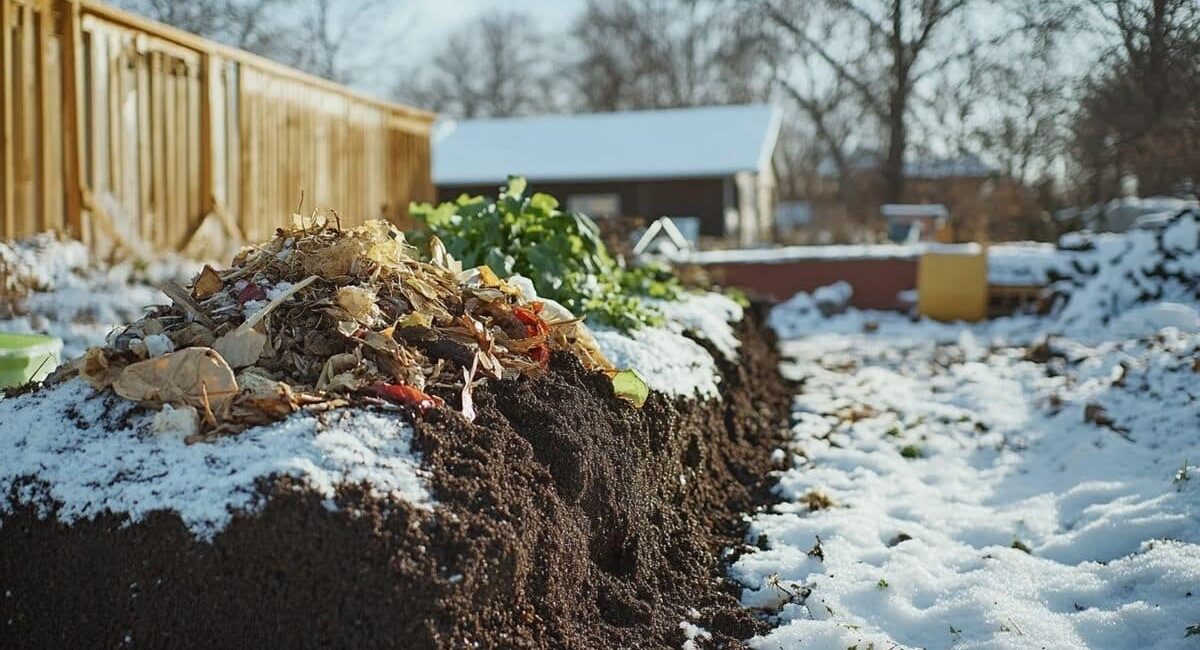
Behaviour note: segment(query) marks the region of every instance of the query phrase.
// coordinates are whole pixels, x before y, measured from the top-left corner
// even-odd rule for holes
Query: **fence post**
[[[82,195],[84,183],[81,150],[82,144],[80,124],[80,92],[82,72],[80,8],[77,0],[59,0],[64,21],[62,32],[62,58],[63,148],[63,166],[67,231],[69,235],[86,242],[87,238],[82,225]]]
[[[214,77],[213,54],[208,51],[201,51],[200,56],[199,138],[200,158],[199,178],[200,186],[200,215],[207,215],[212,211],[215,198],[214,176],[213,125],[212,119],[213,103],[212,97]]]
[[[38,61],[38,118],[40,130],[38,145],[41,149],[39,176],[41,180],[40,187],[40,205],[41,219],[36,228],[43,231],[52,229],[57,230],[61,227],[61,214],[57,215],[52,214],[55,203],[52,199],[52,190],[55,186],[54,177],[60,172],[53,167],[57,157],[51,153],[54,135],[51,128],[50,113],[58,109],[52,105],[51,87],[53,81],[50,68],[50,51],[51,41],[54,37],[54,23],[55,17],[53,0],[38,0],[40,17],[36,48]]]
[[[0,184],[0,209],[3,213],[4,238],[15,237],[14,191],[15,177],[14,173],[13,90],[16,73],[12,54],[13,46],[12,22],[14,8],[10,0],[0,0],[0,123],[0,140],[2,140],[2,167],[3,180]]]

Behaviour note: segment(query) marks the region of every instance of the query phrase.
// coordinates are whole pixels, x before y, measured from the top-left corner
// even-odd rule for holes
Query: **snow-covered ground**
[[[784,373],[802,384],[795,401],[793,436],[778,488],[782,503],[752,517],[748,542],[760,548],[738,558],[730,574],[744,586],[743,602],[777,626],[750,644],[757,648],[1115,648],[1200,648],[1200,329],[1195,219],[1184,219],[1166,232],[1104,238],[1086,258],[1098,262],[1069,284],[1068,302],[1050,317],[1015,317],[976,325],[932,323],[891,313],[848,311],[826,318],[828,300],[801,295],[775,309],[771,322],[783,336]]]
[[[102,344],[109,330],[140,318],[147,306],[168,302],[158,288],[168,280],[175,279],[182,282],[200,269],[200,264],[175,256],[166,256],[150,262],[124,262],[112,264],[92,259],[85,245],[75,241],[61,241],[49,232],[18,242],[0,242],[0,280],[26,287],[30,291],[16,306],[16,314],[5,314],[6,309],[0,309],[0,331],[50,334],[64,340],[62,359],[68,359],[80,355],[90,346]]]
[[[795,407],[795,467],[781,475],[780,494],[786,503],[754,518],[750,539],[763,535],[765,550],[741,557],[732,572],[746,587],[744,603],[777,616],[781,626],[752,644],[757,647],[867,648],[913,647],[936,648],[1197,648],[1197,639],[1184,636],[1200,617],[1200,375],[1195,368],[1200,337],[1168,329],[1158,338],[1087,345],[1057,340],[1048,364],[1025,359],[1027,347],[988,348],[969,336],[952,345],[867,335],[818,335],[785,343],[786,374],[805,383]]]
[[[332,510],[337,485],[365,482],[377,496],[395,498],[425,509],[433,504],[418,456],[410,448],[412,428],[396,415],[362,410],[343,410],[320,416],[300,412],[277,424],[256,427],[203,444],[187,444],[179,437],[154,432],[154,413],[136,410],[134,403],[94,391],[81,380],[75,379],[23,398],[0,400],[0,494],[14,493],[18,502],[37,505],[47,512],[57,503],[59,521],[89,520],[105,512],[128,515],[135,523],[157,510],[174,510],[199,539],[209,539],[229,524],[235,512],[253,511],[263,505],[257,481],[269,476],[291,476],[323,496]],[[0,498],[0,518],[14,504]]]

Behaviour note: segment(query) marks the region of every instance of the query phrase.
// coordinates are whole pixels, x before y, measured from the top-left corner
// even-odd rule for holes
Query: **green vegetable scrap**
[[[540,295],[557,301],[577,315],[586,315],[591,322],[627,330],[664,323],[662,312],[643,298],[677,299],[682,289],[676,277],[660,264],[626,268],[609,254],[594,222],[582,214],[560,210],[557,199],[541,192],[526,196],[526,179],[512,176],[495,200],[464,195],[453,202],[412,204],[411,214],[424,223],[424,230],[407,235],[422,248],[431,235],[441,239],[449,253],[468,267],[486,265],[504,278],[518,273],[531,279]]]
[[[636,369],[627,369],[615,373],[612,377],[612,385],[616,396],[631,403],[637,408],[641,408],[644,404],[649,395],[649,389],[644,379]]]

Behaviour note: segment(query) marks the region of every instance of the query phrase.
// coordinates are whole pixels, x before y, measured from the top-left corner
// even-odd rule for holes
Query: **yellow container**
[[[933,246],[920,256],[918,267],[917,287],[918,293],[918,310],[921,315],[941,321],[977,321],[986,318],[988,297],[986,249],[978,244]]]

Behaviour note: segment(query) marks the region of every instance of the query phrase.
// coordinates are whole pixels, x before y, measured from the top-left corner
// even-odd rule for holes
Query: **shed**
[[[535,189],[557,195],[568,207],[602,220],[609,217],[697,219],[701,236],[734,239],[745,245],[769,239],[772,229],[776,189],[772,160],[780,125],[780,113],[770,105],[756,104],[590,114],[478,119],[440,123],[433,138],[433,175],[440,199],[450,200],[462,193],[492,194],[508,175],[524,175]]]
[[[939,232],[944,228],[949,217],[949,212],[943,204],[884,204],[880,211],[887,221],[889,238],[896,243],[909,243],[917,241],[934,239]]]

